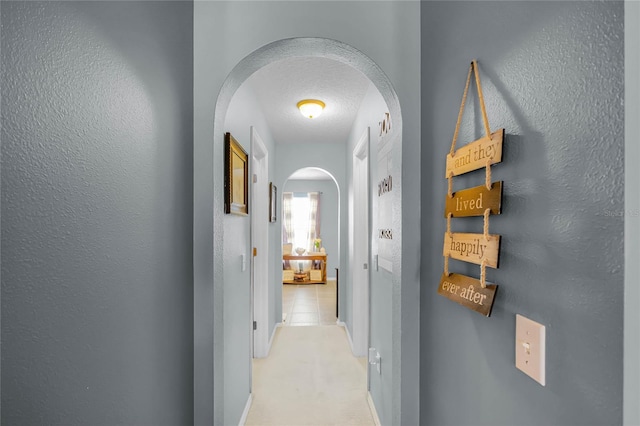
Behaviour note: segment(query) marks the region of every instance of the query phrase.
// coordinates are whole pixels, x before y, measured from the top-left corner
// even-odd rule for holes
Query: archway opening
[[[305,167],[297,170],[288,176],[283,185],[282,202],[282,224],[280,228],[282,245],[282,324],[288,326],[325,325],[336,324],[339,314],[338,305],[339,301],[337,277],[339,272],[341,240],[340,225],[341,201],[339,183],[331,173],[319,167]]]
[[[212,321],[213,350],[195,345],[195,370],[210,371],[208,360],[213,366],[213,388],[211,394],[214,419],[225,419],[228,403],[237,404],[236,398],[249,390],[241,389],[245,374],[237,365],[244,363],[244,349],[249,354],[249,346],[237,332],[236,326],[244,321],[236,322],[230,316],[232,310],[240,312],[244,309],[244,296],[237,298],[238,281],[226,275],[234,272],[239,258],[238,244],[228,246],[228,242],[237,242],[237,235],[231,235],[226,226],[229,221],[218,206],[223,206],[223,175],[216,170],[222,170],[223,137],[227,112],[232,98],[237,90],[250,76],[263,67],[280,60],[297,57],[317,57],[328,58],[350,66],[365,75],[380,94],[388,108],[388,115],[394,124],[393,146],[397,157],[393,163],[395,173],[400,173],[402,145],[402,120],[399,101],[390,81],[378,66],[369,58],[353,47],[334,40],[317,38],[297,38],[277,41],[257,50],[238,63],[223,84],[216,102],[213,131],[213,192],[211,196],[213,203],[213,259],[212,266],[213,288],[209,289],[197,282],[194,291],[195,331],[196,335],[209,334],[208,328]],[[404,302],[400,283],[402,275],[401,258],[394,258],[393,273],[385,276],[388,283],[389,294],[386,300],[391,311],[388,330],[389,367],[384,374],[391,375],[383,380],[388,388],[383,393],[396,396],[387,399],[392,417],[399,418],[401,403],[401,342],[402,306]],[[401,229],[402,213],[400,208],[393,209],[396,238],[393,243],[396,253],[402,249]],[[194,258],[205,259],[211,248],[194,241]],[[395,206],[402,206],[401,181],[393,197]],[[229,365],[233,365],[235,377],[233,381],[224,379]],[[196,216],[203,211],[198,203],[201,197],[195,197],[196,207]],[[246,359],[247,371],[246,375],[250,382],[250,356]],[[341,199],[346,200],[349,189],[341,191]],[[207,396],[199,391],[198,400],[206,400]],[[204,271],[199,260],[196,272]],[[212,307],[198,301],[211,300]],[[345,250],[340,250],[341,258],[345,258]],[[378,386],[384,386],[380,377]],[[374,399],[382,396],[373,395]]]

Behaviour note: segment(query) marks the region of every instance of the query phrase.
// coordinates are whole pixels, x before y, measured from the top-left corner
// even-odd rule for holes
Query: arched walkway
[[[213,153],[223,152],[223,136],[226,113],[234,94],[243,82],[259,69],[273,62],[293,57],[322,57],[345,63],[361,72],[374,84],[386,103],[397,136],[394,140],[394,144],[402,145],[402,118],[398,98],[389,80],[381,69],[369,58],[357,49],[335,40],[320,38],[293,38],[273,42],[253,52],[236,65],[222,86],[215,109],[213,140]],[[224,408],[226,400],[224,389],[225,373],[225,352],[224,289],[224,236],[222,208],[215,207],[223,205],[222,174],[215,171],[222,170],[222,161],[214,153],[213,211],[213,295],[210,289],[198,285],[194,286],[194,328],[196,336],[194,372],[197,378],[201,371],[206,374],[210,370],[209,363],[213,364],[213,390],[205,387],[196,388],[196,392],[211,392],[210,400],[214,401],[214,419],[224,419]],[[393,418],[400,418],[402,391],[401,377],[402,345],[394,343],[389,368],[394,376],[388,394],[394,395],[392,403]],[[403,300],[401,292],[401,260],[397,259],[392,278],[393,294],[391,331],[394,339],[401,339],[401,322]],[[394,223],[397,227],[396,253],[401,251],[401,241],[402,208],[394,209]],[[213,349],[198,346],[197,334],[208,334],[212,326]],[[207,309],[206,303],[198,303],[202,298],[213,300],[212,312]],[[199,246],[194,243],[194,259],[202,257]],[[402,191],[399,187],[394,202],[400,207]],[[207,400],[209,396],[200,394],[195,400]],[[417,371],[418,360],[414,354],[415,366],[407,366]],[[198,403],[194,417],[198,419]],[[194,202],[198,203],[197,195]]]

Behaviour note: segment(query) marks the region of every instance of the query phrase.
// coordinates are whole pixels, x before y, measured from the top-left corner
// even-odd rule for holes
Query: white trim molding
[[[270,352],[275,335],[278,328],[282,327],[282,322],[279,322],[278,324],[277,322],[273,330],[270,338],[268,344],[265,357],[266,356],[268,357]]]
[[[345,329],[352,353],[353,355],[357,357],[354,346],[353,341],[350,334],[349,329],[346,324],[347,323],[338,320],[337,323],[337,325],[342,327]]]
[[[252,393],[250,393],[247,400],[246,404],[239,422],[239,426],[244,426],[246,422],[248,414],[252,404]]]
[[[640,424],[640,366],[638,362],[640,355],[640,332],[637,326],[640,322],[640,313],[637,308],[640,301],[639,273],[640,267],[637,261],[640,255],[640,218],[637,213],[640,209],[639,173],[636,166],[640,158],[640,147],[637,136],[640,130],[637,118],[640,113],[640,83],[637,77],[640,70],[640,55],[638,51],[640,40],[640,1],[628,0],[624,2],[624,8],[625,90],[625,174],[624,193],[625,197],[624,234],[624,285],[624,324],[623,389],[623,424],[628,426]]]
[[[252,176],[262,181],[257,184],[250,178],[250,202],[253,206],[250,216],[250,224],[251,246],[257,248],[258,256],[251,256],[251,276],[253,293],[252,298],[252,320],[258,323],[258,327],[253,332],[253,357],[258,358],[263,358],[267,356],[269,350],[268,319],[269,303],[269,274],[270,270],[269,261],[269,228],[266,219],[268,211],[268,194],[262,189],[269,179],[268,165],[269,161],[269,153],[261,137],[254,126],[250,126],[250,167]]]
[[[381,423],[375,407],[375,404],[373,400],[370,392],[367,392],[367,402],[368,402],[372,417],[373,417],[374,423],[375,426],[381,426]]]

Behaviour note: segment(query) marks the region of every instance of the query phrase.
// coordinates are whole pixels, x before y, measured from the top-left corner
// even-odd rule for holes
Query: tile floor
[[[326,284],[283,284],[283,326],[301,326],[336,325],[336,284],[335,280],[328,280]]]

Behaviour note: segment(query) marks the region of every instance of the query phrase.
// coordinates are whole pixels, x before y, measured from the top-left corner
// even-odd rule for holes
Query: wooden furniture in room
[[[296,261],[312,261],[312,270],[305,272],[306,278],[301,280],[301,276],[295,277],[292,279],[286,280],[291,276],[288,274],[284,274],[283,270],[283,284],[326,284],[326,261],[327,257],[326,253],[311,253],[306,255],[283,254],[283,260],[285,264],[289,263],[293,267],[297,266]]]

